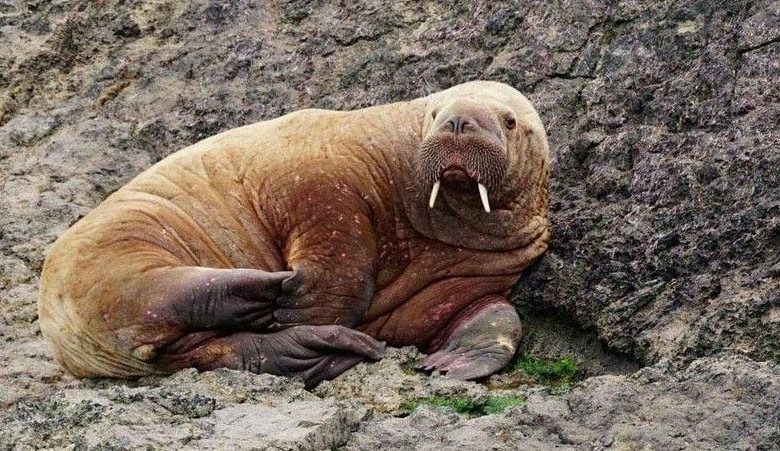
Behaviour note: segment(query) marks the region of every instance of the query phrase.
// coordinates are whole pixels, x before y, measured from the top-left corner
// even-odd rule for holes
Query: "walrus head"
[[[422,139],[412,158],[414,177],[414,206],[407,205],[413,224],[426,235],[448,243],[483,249],[499,249],[523,244],[521,231],[537,218],[546,224],[547,186],[549,158],[545,131],[535,110],[524,96],[512,87],[500,83],[479,81],[462,84],[428,97],[422,125]]]
[[[440,188],[464,196],[478,196],[486,213],[490,212],[489,192],[495,192],[501,187],[514,154],[511,149],[514,140],[517,121],[514,111],[497,101],[491,99],[468,97],[463,96],[435,105],[430,112],[431,122],[416,159],[418,176],[424,185],[431,186],[428,208],[434,208]]]

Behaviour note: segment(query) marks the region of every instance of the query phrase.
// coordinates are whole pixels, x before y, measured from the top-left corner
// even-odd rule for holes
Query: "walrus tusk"
[[[490,213],[490,207],[487,193],[487,189],[483,184],[479,183],[478,184],[478,188],[481,200],[484,208],[487,213]],[[438,188],[438,186],[434,186],[434,190]]]
[[[434,184],[431,193],[429,203],[429,208],[433,209],[435,202],[440,186],[440,182],[438,179]]]

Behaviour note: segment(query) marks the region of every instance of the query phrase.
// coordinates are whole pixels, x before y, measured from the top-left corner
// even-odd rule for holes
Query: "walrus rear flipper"
[[[251,269],[223,269],[188,267],[162,268],[146,275],[147,282],[138,295],[145,299],[158,299],[162,292],[162,302],[156,302],[141,315],[148,326],[142,331],[148,338],[136,338],[135,343],[143,343],[133,349],[133,357],[153,364],[169,372],[188,367],[209,370],[222,367],[288,376],[301,376],[309,387],[317,385],[320,381],[333,378],[355,365],[365,358],[379,359],[384,351],[384,344],[363,333],[339,325],[297,326],[269,333],[279,325],[273,324],[275,303],[282,290],[282,282],[291,276],[292,272],[268,272]],[[160,328],[155,325],[175,325],[179,332],[174,339],[159,340]],[[159,337],[153,344],[147,344],[153,336]]]
[[[127,309],[126,316],[113,315],[119,321],[127,323],[127,316],[134,317],[130,324],[115,330],[117,338],[131,354],[133,358],[144,362],[155,363],[159,356],[177,349],[191,349],[216,336],[222,336],[234,332],[268,332],[273,323],[274,303],[281,293],[281,283],[293,274],[287,271],[271,272],[253,269],[212,268],[186,266],[156,268],[136,277],[132,284],[135,288],[126,290],[141,308],[128,301],[122,305]]]
[[[227,269],[184,266],[180,267],[162,266],[142,267],[140,257],[128,263],[119,259],[111,266],[97,264],[91,273],[73,271],[44,273],[40,306],[41,329],[54,347],[56,358],[73,374],[80,377],[133,377],[171,372],[158,362],[160,356],[173,344],[188,336],[211,337],[233,332],[267,331],[273,320],[274,301],[280,294],[282,281],[289,277],[292,272],[269,272],[252,269]],[[80,278],[80,284],[75,283],[70,278]]]
[[[275,302],[281,294],[281,283],[294,273],[288,271],[270,272],[254,269],[225,269],[198,267],[158,268],[143,277],[137,297],[148,306],[142,314],[145,322],[179,326],[183,332],[210,330],[265,331],[270,326]]]
[[[326,326],[297,326],[269,334],[261,334],[241,332],[206,340],[189,349],[171,346],[171,352],[160,356],[160,362],[171,370],[192,367],[202,370],[210,370],[223,367],[277,375],[302,377],[309,388],[315,386],[324,380],[333,379],[366,358],[377,360],[381,358],[385,348],[384,344],[361,332],[337,325]]]

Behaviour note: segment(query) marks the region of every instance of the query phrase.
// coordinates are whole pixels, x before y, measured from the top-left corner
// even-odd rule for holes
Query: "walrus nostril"
[[[458,134],[467,132],[475,129],[475,123],[471,120],[467,118],[459,117],[455,117],[455,118],[447,120],[444,128],[453,133]]]
[[[446,124],[450,132],[457,133],[459,132],[460,126],[460,118],[454,118],[456,119],[451,119],[446,122]]]

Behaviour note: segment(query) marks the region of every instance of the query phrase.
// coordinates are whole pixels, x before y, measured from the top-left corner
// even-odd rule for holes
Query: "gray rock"
[[[645,449],[774,449],[780,441],[780,412],[774,407],[780,399],[780,365],[773,363],[757,363],[742,357],[701,358],[684,370],[675,371],[663,363],[643,369],[629,376],[597,376],[579,384],[568,394],[558,397],[540,393],[530,394],[524,406],[510,408],[501,414],[469,418],[446,409],[425,407],[404,418],[378,418],[364,423],[348,442],[347,449],[518,449]]]
[[[383,360],[375,363],[362,363],[335,380],[324,382],[314,390],[316,394],[323,397],[331,397],[343,400],[358,399],[376,412],[398,414],[404,413],[402,406],[406,401],[440,396],[445,397],[459,397],[476,398],[487,395],[487,388],[481,384],[468,383],[437,375],[428,376],[413,369],[416,362],[420,360],[421,354],[413,347],[398,349],[389,348]]]
[[[102,380],[77,382],[69,388],[61,388],[49,393],[18,400],[0,414],[3,431],[0,435],[0,448],[18,446],[31,449],[51,447],[146,449],[150,447],[211,449],[240,448],[265,449],[317,449],[330,448],[345,443],[350,431],[367,415],[367,409],[360,404],[319,398],[304,390],[302,383],[290,379],[228,370],[200,373],[193,370],[186,370],[166,378],[152,378],[128,383]]]
[[[331,401],[296,401],[289,403],[270,407],[245,404],[233,406],[217,411],[214,415],[204,422],[213,433],[206,439],[189,442],[187,448],[194,449],[246,449],[315,450],[332,449],[345,443],[353,427],[357,425],[365,414],[365,408],[339,406]]]
[[[543,106],[556,154],[552,191],[556,234],[551,251],[518,287],[517,302],[529,309],[552,308],[568,313],[585,327],[594,328],[607,345],[649,363],[664,358],[689,359],[728,350],[761,359],[778,359],[780,323],[772,319],[779,304],[780,281],[766,272],[780,257],[777,222],[780,205],[777,144],[780,140],[776,124],[779,97],[763,87],[777,85],[779,46],[765,29],[749,27],[755,23],[774,23],[777,29],[776,2],[731,3],[726,9],[709,2],[681,3],[640,11],[628,2],[617,7],[623,17],[610,19],[594,27],[584,49],[598,44],[598,61],[586,79],[542,81],[531,97]],[[734,43],[753,33],[761,33],[764,45],[739,48]],[[576,92],[576,101],[565,96]]]

